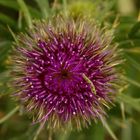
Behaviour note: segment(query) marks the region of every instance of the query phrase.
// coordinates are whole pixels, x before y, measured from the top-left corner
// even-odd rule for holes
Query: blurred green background
[[[38,137],[38,140],[107,140],[140,140],[140,0],[0,0],[0,140],[30,140],[34,139],[38,129],[39,125],[31,125],[31,118],[24,113],[22,108],[18,111],[16,102],[9,96],[13,93],[13,89],[10,87],[9,82],[11,80],[10,71],[12,47],[12,42],[14,41],[15,35],[21,32],[25,32],[26,29],[32,25],[32,20],[37,19],[46,19],[60,13],[71,16],[76,19],[78,16],[85,17],[89,17],[95,19],[99,24],[105,25],[114,30],[114,42],[118,43],[118,46],[123,49],[123,56],[125,60],[123,67],[125,74],[124,78],[127,84],[126,86],[122,87],[116,98],[115,106],[114,106],[109,110],[107,110],[108,117],[106,119],[104,128],[101,122],[94,123],[87,129],[83,129],[82,131],[78,132],[74,130],[72,132],[68,131],[64,132],[59,132],[51,134],[47,129],[43,130]]]

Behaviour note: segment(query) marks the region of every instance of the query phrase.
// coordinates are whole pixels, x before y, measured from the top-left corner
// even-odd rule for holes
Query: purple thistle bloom
[[[108,106],[117,91],[118,79],[119,79],[118,75],[119,73],[116,67],[120,62],[118,58],[118,51],[115,46],[111,44],[112,38],[112,34],[104,29],[101,29],[95,25],[92,21],[86,20],[82,20],[76,21],[57,18],[48,22],[42,21],[36,22],[31,30],[26,34],[21,34],[18,39],[18,43],[16,45],[16,55],[14,60],[15,64],[14,75],[15,73],[15,86],[18,90],[16,95],[23,105],[25,105],[28,111],[34,114],[36,119],[35,122],[41,122],[45,120],[51,128],[57,128],[65,126],[70,123],[72,127],[75,126],[80,129],[82,126],[86,126],[90,123],[92,119],[96,120],[101,118],[101,116],[105,115],[104,106]]]

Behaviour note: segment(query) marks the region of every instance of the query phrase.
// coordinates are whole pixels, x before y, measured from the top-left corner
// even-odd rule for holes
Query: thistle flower
[[[68,123],[73,127],[80,128],[83,126],[88,126],[92,120],[100,119],[104,114],[105,116],[104,106],[108,106],[112,101],[112,97],[114,97],[118,89],[117,86],[118,85],[119,73],[116,67],[120,62],[118,58],[118,51],[116,45],[112,45],[112,34],[104,29],[100,29],[94,22],[85,19],[81,19],[76,21],[69,19],[55,18],[47,22],[45,21],[35,22],[32,29],[29,30],[27,34],[22,34],[18,37],[18,41],[15,46],[16,54],[14,57],[14,78],[15,76],[14,84],[17,89],[17,95],[18,99],[35,118],[34,122],[41,122],[45,121],[48,123],[48,127],[55,128],[65,127]]]

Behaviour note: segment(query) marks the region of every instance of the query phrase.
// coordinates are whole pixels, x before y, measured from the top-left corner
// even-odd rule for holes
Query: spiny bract
[[[54,128],[58,128],[66,126],[69,124],[73,127],[80,128],[83,126],[88,126],[92,120],[100,119],[105,114],[104,110],[104,106],[108,106],[108,103],[111,103],[113,97],[117,91],[116,85],[118,85],[119,73],[116,67],[120,62],[118,58],[118,51],[116,45],[112,45],[112,33],[105,29],[101,29],[92,21],[85,19],[80,19],[75,21],[71,19],[65,19],[60,17],[47,21],[39,21],[34,23],[33,28],[29,30],[27,34],[23,34],[19,35],[15,47],[16,52],[14,58],[14,85],[17,89],[16,97],[18,97],[19,101],[24,105],[29,112],[33,114],[35,119],[34,122],[47,122],[49,127]]]

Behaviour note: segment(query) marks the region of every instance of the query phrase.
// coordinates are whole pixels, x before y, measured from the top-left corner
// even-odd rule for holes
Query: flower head
[[[112,34],[104,29],[101,29],[95,25],[92,21],[86,20],[79,20],[75,21],[71,19],[56,18],[48,22],[44,21],[36,22],[31,30],[29,30],[27,34],[21,34],[18,38],[18,42],[16,45],[16,55],[14,60],[15,64],[14,74],[15,76],[15,86],[18,90],[16,95],[23,105],[25,105],[28,111],[33,113],[37,122],[47,121],[49,126],[53,128],[67,125],[68,123],[79,128],[82,126],[86,126],[90,123],[92,119],[96,120],[101,118],[101,116],[105,114],[104,107],[110,103],[117,90],[116,86],[118,83],[118,71],[116,67],[120,62],[117,57],[118,52],[116,46],[111,44],[112,38]]]

